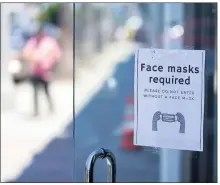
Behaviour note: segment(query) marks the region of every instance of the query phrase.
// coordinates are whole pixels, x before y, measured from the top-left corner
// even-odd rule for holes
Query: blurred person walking
[[[52,113],[54,109],[50,90],[50,83],[52,79],[52,73],[55,66],[59,60],[61,56],[61,49],[56,39],[46,35],[44,32],[43,27],[41,27],[35,36],[29,39],[22,52],[24,58],[31,62],[30,80],[33,87],[34,112],[34,116],[38,116],[39,112],[39,108],[38,105],[39,101],[38,99],[39,95],[39,91],[42,87],[43,88],[48,101],[49,107],[50,112]]]

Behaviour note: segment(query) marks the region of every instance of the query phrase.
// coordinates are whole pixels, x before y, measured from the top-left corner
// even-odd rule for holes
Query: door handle
[[[116,182],[116,160],[114,155],[109,149],[105,149],[101,148],[92,152],[87,159],[85,167],[85,182],[89,183],[93,183],[94,173],[94,166],[97,159],[106,159],[108,168],[108,175],[107,182],[113,183]]]

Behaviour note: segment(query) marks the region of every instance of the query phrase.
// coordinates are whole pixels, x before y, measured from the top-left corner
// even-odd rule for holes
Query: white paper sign
[[[201,50],[176,50],[154,49],[138,49],[136,53],[135,76],[135,109],[134,144],[139,145],[174,149],[198,151],[203,151],[203,127],[204,105],[204,90],[205,56],[205,51]]]

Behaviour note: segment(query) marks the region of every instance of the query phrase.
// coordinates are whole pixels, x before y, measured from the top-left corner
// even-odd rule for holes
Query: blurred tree
[[[39,19],[40,23],[44,24],[45,23],[49,23],[53,24],[57,26],[59,25],[59,20],[60,12],[62,5],[62,3],[48,3],[44,6],[42,6],[42,8],[41,12],[39,16]]]

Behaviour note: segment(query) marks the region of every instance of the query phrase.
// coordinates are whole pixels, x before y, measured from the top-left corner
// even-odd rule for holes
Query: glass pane
[[[1,182],[73,182],[73,125],[72,121],[73,115],[73,35],[73,18],[72,3],[21,3],[1,3],[1,91]],[[43,29],[39,32],[40,25]]]
[[[216,71],[216,47],[217,3],[112,3],[101,4],[103,3],[83,3],[79,9],[82,8],[79,12],[80,16],[76,16],[75,49],[76,47],[76,69],[85,84],[85,89],[91,89],[86,93],[83,105],[76,105],[77,112],[75,130],[75,171],[74,169],[75,182],[84,182],[84,171],[86,159],[91,152],[98,148],[108,148],[115,154],[117,162],[117,182],[217,182],[216,171],[217,156],[216,127],[217,119],[216,112],[217,108],[216,101],[217,94],[214,88],[216,80],[214,80]],[[165,149],[150,147],[136,147],[132,146],[132,138],[130,142],[124,142],[125,134],[132,134],[133,126],[134,102],[133,98],[134,92],[134,75],[135,49],[140,47],[150,48],[206,50],[206,78],[204,136],[204,152],[197,152]],[[95,166],[95,182],[106,182],[107,170],[105,160],[98,160]],[[76,102],[83,96],[78,88],[76,91]],[[83,65],[89,66],[87,72],[82,74],[80,71]]]

